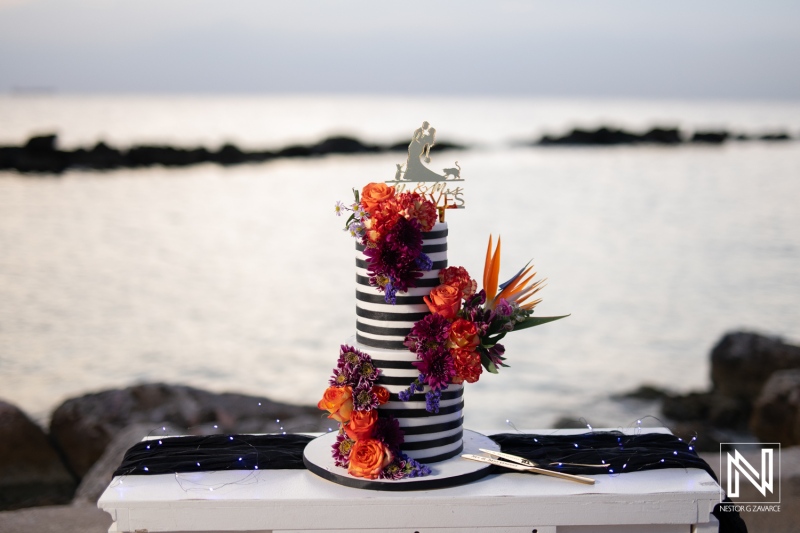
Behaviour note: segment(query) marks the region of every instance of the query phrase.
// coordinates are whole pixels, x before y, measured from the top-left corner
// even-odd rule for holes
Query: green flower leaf
[[[509,331],[504,331],[493,336],[488,336],[483,340],[482,344],[489,347],[496,345],[499,341],[503,339],[508,332]]]
[[[541,317],[533,316],[529,317],[518,323],[514,327],[514,331],[528,328],[540,325],[557,320],[570,316],[570,314],[566,315],[549,317]]]
[[[484,350],[481,350],[481,362],[484,367],[489,372],[495,374],[499,373],[497,368]]]

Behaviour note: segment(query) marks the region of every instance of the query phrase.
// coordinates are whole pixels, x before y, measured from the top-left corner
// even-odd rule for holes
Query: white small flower
[[[342,212],[342,211],[346,209],[346,207],[341,201],[337,201],[335,207],[335,212],[337,216],[341,216]]]

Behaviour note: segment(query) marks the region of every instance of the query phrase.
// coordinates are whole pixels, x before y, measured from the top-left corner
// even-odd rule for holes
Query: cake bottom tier
[[[404,443],[400,449],[408,456],[423,463],[434,463],[457,456],[463,449],[463,385],[451,385],[441,393],[438,413],[427,412],[425,395],[428,389],[415,393],[409,401],[404,402],[399,399],[399,393],[409,387],[412,381],[418,377],[419,373],[412,363],[416,360],[416,355],[408,350],[391,350],[370,347],[359,343],[355,347],[371,356],[375,365],[381,370],[381,376],[378,380],[378,384],[386,388],[390,394],[389,401],[378,408],[379,417],[391,417],[397,420],[404,435]]]

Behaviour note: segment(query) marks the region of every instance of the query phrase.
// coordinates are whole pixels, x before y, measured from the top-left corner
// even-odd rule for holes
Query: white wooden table
[[[596,484],[592,486],[527,473],[508,473],[489,476],[480,481],[454,488],[408,492],[388,492],[353,489],[327,481],[305,470],[228,471],[114,478],[97,505],[112,516],[113,523],[108,532],[284,532],[363,531],[437,533],[474,532],[552,533],[717,532],[717,521],[710,513],[719,499],[719,486],[705,471],[694,469],[666,469],[615,475],[595,475]],[[533,434],[573,433],[565,430],[525,430]]]

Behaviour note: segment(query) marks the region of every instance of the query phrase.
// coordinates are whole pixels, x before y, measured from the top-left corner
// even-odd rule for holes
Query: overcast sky
[[[800,1],[671,0],[667,1],[579,0],[481,2],[470,0],[389,1],[215,0],[0,0],[0,92],[44,88],[65,92],[179,92],[212,93],[249,92],[471,94],[628,97],[784,99],[800,99]]]

